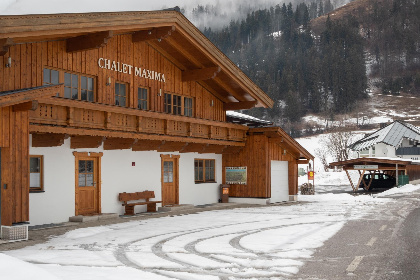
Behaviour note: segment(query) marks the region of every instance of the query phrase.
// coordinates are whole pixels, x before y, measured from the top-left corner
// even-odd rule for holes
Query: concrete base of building
[[[252,204],[265,205],[270,204],[270,199],[268,198],[247,198],[233,197],[229,197],[229,202],[237,203]]]
[[[72,222],[79,222],[83,223],[84,222],[88,222],[102,220],[108,219],[117,218],[119,215],[115,213],[102,213],[102,214],[86,216],[81,215],[70,217],[69,216],[69,221]]]
[[[298,201],[298,195],[289,195],[289,201]]]
[[[193,209],[195,206],[191,204],[182,204],[178,205],[168,206],[158,207],[158,212],[181,212],[187,210]]]

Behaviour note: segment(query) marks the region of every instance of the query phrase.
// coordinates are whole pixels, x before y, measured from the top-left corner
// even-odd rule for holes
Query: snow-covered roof
[[[272,122],[256,118],[252,116],[237,112],[233,111],[226,111],[226,115],[228,119],[228,121],[236,123],[240,123],[245,125],[254,127],[257,126],[268,126],[273,124]]]
[[[384,127],[356,142],[349,146],[353,150],[358,151],[367,149],[372,146],[379,143],[384,143],[391,146],[395,147],[395,148],[399,146],[403,138],[407,138],[407,139],[420,141],[420,128],[408,123],[403,122],[399,121],[396,121]]]

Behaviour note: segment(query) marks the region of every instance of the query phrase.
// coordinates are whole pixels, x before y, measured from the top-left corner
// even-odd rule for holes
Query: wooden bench
[[[154,198],[155,198],[155,196],[154,191],[145,191],[141,192],[129,193],[123,192],[125,193],[119,193],[119,201],[123,201],[122,207],[123,206],[125,206],[125,214],[123,215],[134,215],[134,207],[137,205],[147,205],[147,212],[156,212],[156,205],[157,203],[161,203],[163,201],[149,201],[149,199]],[[135,201],[131,203],[127,203],[130,201]],[[146,200],[144,201],[137,201],[139,200]]]

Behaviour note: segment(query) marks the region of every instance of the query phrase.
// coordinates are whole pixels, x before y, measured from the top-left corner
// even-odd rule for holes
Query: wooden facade
[[[227,154],[223,154],[223,173],[225,173],[225,167],[247,167],[248,176],[246,185],[230,185],[229,196],[233,197],[254,198],[271,198],[271,161],[288,161],[289,195],[296,195],[298,192],[298,164],[306,164],[315,158],[280,128],[276,127],[269,127],[265,128],[252,128],[248,131],[248,135],[245,147],[239,153]]]
[[[29,146],[28,111],[13,112],[12,107],[0,108],[2,134],[0,138],[1,160],[1,214],[2,212],[1,223],[4,225],[11,225],[15,223],[29,220],[29,172],[20,172],[23,170],[29,170]]]
[[[39,147],[58,147],[70,138],[70,149],[103,149],[92,154],[102,155],[102,151],[128,149],[134,151],[144,151],[223,154],[223,166],[230,166],[236,164],[247,165],[251,173],[252,188],[232,187],[232,196],[270,197],[269,161],[275,159],[289,162],[290,182],[290,193],[296,193],[297,181],[297,164],[302,155],[306,160],[312,157],[286,134],[277,128],[260,131],[226,121],[226,110],[246,109],[257,106],[270,108],[274,102],[178,11],[158,11],[153,12],[130,12],[44,15],[0,16],[0,100],[1,204],[1,225],[8,225],[29,221],[29,149]],[[83,205],[94,198],[98,201],[92,213],[101,212],[100,191],[84,193],[76,187],[76,214],[92,211]],[[79,178],[78,163],[93,161],[90,154],[76,152],[75,181]],[[166,204],[180,203],[176,194],[164,198]],[[100,160],[91,173],[80,173],[88,176],[100,174]],[[93,183],[100,185],[100,176]],[[170,193],[177,193],[177,184]],[[31,134],[32,147],[28,147]]]

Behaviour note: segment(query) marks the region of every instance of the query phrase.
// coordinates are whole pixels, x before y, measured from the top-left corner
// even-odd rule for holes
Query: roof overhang
[[[379,168],[370,168],[373,170],[385,170],[390,169],[394,170],[396,165],[401,167],[414,164],[417,165],[420,163],[409,159],[393,158],[374,158],[362,157],[364,158],[349,159],[351,160],[333,162],[329,164],[329,168],[340,167],[347,170],[359,170],[353,166],[357,165],[366,166],[369,171],[369,166],[373,165]]]
[[[287,149],[291,154],[295,155],[298,159],[298,163],[306,164],[310,160],[314,161],[314,156],[311,154],[281,128],[279,127],[264,127],[262,128],[250,128],[248,132],[250,135],[255,134],[263,134],[267,136],[271,141],[279,144]]]
[[[187,18],[177,11],[171,11],[131,12],[86,13],[66,14],[0,16],[0,55],[5,55],[10,47],[17,44],[55,40],[67,40],[67,52],[103,47],[112,36],[131,33],[133,42],[146,42],[182,70],[182,81],[196,81],[226,104],[231,104],[226,108],[245,109],[252,107],[273,107],[273,100],[254,83],[225,55],[200,32]]]
[[[63,88],[63,84],[57,85],[47,85],[38,87],[28,88],[10,91],[0,92],[0,108],[3,107],[14,106],[27,103],[28,109],[35,109],[31,106],[35,106],[31,102],[35,101],[40,98],[47,97],[55,96],[57,92],[60,92]]]

